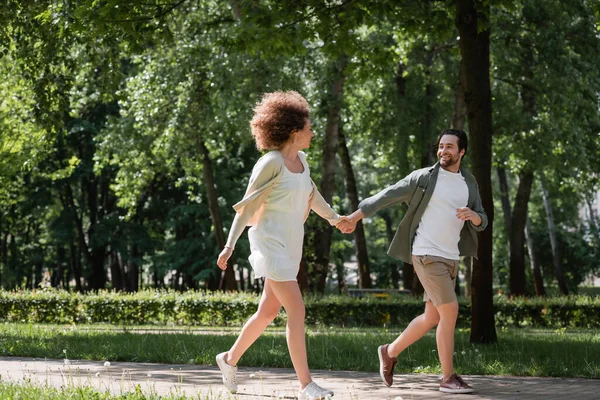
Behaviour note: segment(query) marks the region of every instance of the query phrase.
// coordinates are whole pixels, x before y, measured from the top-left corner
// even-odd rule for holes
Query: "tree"
[[[460,48],[465,70],[465,101],[467,105],[467,115],[470,133],[472,168],[478,183],[483,206],[488,216],[488,228],[479,234],[478,258],[473,264],[472,289],[472,308],[471,343],[493,343],[497,341],[494,321],[492,283],[492,237],[494,212],[493,208],[491,178],[492,144],[492,113],[490,79],[490,35],[488,22],[489,8],[482,1],[465,0],[456,0],[456,23],[460,36]]]

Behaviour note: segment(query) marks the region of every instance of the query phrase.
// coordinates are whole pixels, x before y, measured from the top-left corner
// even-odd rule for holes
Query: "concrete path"
[[[240,367],[238,376],[239,392],[235,395],[229,395],[223,388],[218,368],[214,366],[183,365],[113,362],[106,366],[104,361],[90,361],[70,360],[67,365],[64,360],[49,360],[18,357],[0,357],[0,379],[4,381],[21,382],[25,380],[40,385],[50,385],[56,387],[72,385],[90,386],[101,391],[109,390],[114,394],[132,391],[138,386],[146,393],[161,394],[182,394],[202,400],[295,399],[297,382],[292,369],[265,369]],[[508,377],[478,376],[463,376],[477,391],[471,395],[451,395],[438,392],[439,377],[435,375],[419,374],[396,375],[393,388],[384,387],[377,373],[338,371],[313,371],[313,377],[316,382],[335,392],[334,400],[379,400],[446,399],[456,400],[471,399],[563,400],[567,399],[590,400],[600,398],[600,380]]]

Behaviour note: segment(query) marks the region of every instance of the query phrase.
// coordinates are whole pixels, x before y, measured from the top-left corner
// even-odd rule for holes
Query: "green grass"
[[[130,331],[125,328],[108,330],[102,325],[70,326],[18,324],[0,324],[0,356],[24,356],[40,358],[66,358],[74,359],[214,365],[214,356],[232,345],[239,330],[215,331],[184,330],[171,333],[155,333],[151,331],[134,332],[140,328]],[[600,332],[581,329],[531,329],[503,328],[498,330],[499,343],[495,345],[473,345],[469,343],[469,332],[465,329],[456,332],[455,365],[458,373],[465,374],[568,377],[600,378]],[[369,329],[338,329],[308,329],[309,366],[314,369],[350,370],[374,372],[378,370],[377,345],[391,341],[399,335],[399,330]],[[259,367],[292,367],[284,337],[279,329],[264,334],[242,358],[240,365]],[[433,331],[399,356],[398,373],[422,372],[441,373],[435,346]]]
[[[153,393],[143,393],[139,388],[134,392],[115,395],[105,391],[99,391],[93,388],[89,387],[64,386],[59,389],[53,387],[36,385],[29,383],[20,384],[4,382],[0,381],[0,399],[5,400],[26,400],[30,399],[43,400],[191,400],[195,399],[200,400],[223,400],[230,399],[231,396],[222,397],[223,395],[209,392],[203,393],[199,393],[191,398],[189,395],[160,395]]]

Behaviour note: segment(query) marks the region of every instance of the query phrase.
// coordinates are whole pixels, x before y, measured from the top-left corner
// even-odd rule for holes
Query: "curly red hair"
[[[306,99],[296,91],[276,91],[278,92],[265,93],[260,102],[257,103],[254,109],[254,115],[250,123],[252,134],[256,142],[256,145],[259,150],[278,149],[289,139],[292,133],[303,129],[309,117],[309,105]]]

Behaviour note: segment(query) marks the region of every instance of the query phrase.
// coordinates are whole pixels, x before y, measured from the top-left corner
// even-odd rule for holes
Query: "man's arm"
[[[414,191],[417,180],[415,176],[415,171],[393,185],[387,187],[376,194],[361,201],[358,208],[362,211],[364,217],[369,217],[381,209],[397,203],[409,201]]]
[[[475,182],[475,200],[472,209],[468,207],[457,209],[457,217],[464,221],[468,221],[471,225],[475,231],[483,231],[487,226],[488,222],[488,218],[486,213],[483,207],[477,184]]]
[[[359,207],[356,211],[344,219],[335,226],[343,233],[350,233],[354,231],[358,222],[363,218],[372,215],[381,209],[397,203],[409,201],[414,190],[414,186],[417,181],[413,172],[395,184],[388,187],[376,194],[360,202]]]

